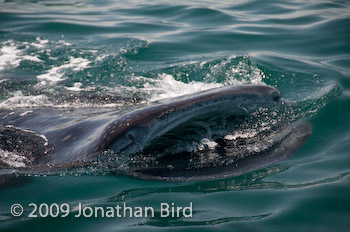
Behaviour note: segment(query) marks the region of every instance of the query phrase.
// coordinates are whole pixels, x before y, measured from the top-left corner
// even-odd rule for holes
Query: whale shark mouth
[[[203,148],[202,143],[198,146],[203,149],[192,151],[184,151],[171,154],[167,154],[158,157],[144,152],[140,152],[132,157],[127,170],[123,171],[128,175],[143,179],[151,180],[172,181],[198,181],[220,179],[237,176],[270,166],[290,157],[298,151],[309,137],[312,131],[311,125],[306,122],[297,121],[278,128],[268,129],[262,128],[254,130],[238,130],[231,134],[212,142],[215,145],[208,145]],[[208,140],[203,138],[205,143],[207,144]]]
[[[85,170],[97,169],[103,172],[123,174],[145,179],[172,181],[197,181],[232,177],[266,167],[289,157],[298,151],[310,135],[312,130],[310,124],[302,121],[289,111],[289,105],[283,102],[278,91],[273,87],[262,85],[241,85],[224,87],[177,98],[162,101],[128,110],[98,109],[64,110],[54,109],[14,110],[2,110],[0,116],[0,173],[12,172],[27,173],[57,173],[78,168]]]
[[[121,173],[142,179],[168,181],[198,181],[219,179],[237,176],[263,168],[289,158],[298,151],[307,140],[312,132],[311,124],[300,119],[293,121],[285,112],[285,106],[270,108],[261,108],[250,114],[215,114],[207,114],[201,117],[195,117],[176,127],[161,136],[149,141],[143,149],[133,154],[121,154],[117,162],[113,159],[110,168],[118,164],[118,167],[124,167],[123,171],[118,170],[117,173]]]

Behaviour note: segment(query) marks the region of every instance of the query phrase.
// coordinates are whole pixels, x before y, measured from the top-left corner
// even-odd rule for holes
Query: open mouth
[[[145,156],[134,156],[132,162],[131,168],[125,173],[143,179],[170,181],[195,181],[216,179],[220,179],[237,176],[263,168],[281,161],[290,157],[299,150],[311,134],[312,129],[310,124],[305,122],[296,122],[272,132],[261,132],[248,140],[241,138],[230,140],[224,140],[213,149],[207,149],[203,151],[189,152],[183,152],[175,154],[167,155],[157,158],[152,157],[145,163]]]
[[[222,112],[218,114],[207,114],[201,117],[196,117],[176,127],[159,137],[147,142],[143,149],[133,154],[121,154],[118,165],[124,167],[121,173],[144,179],[170,181],[195,181],[226,178],[236,176],[272,165],[290,157],[299,150],[311,134],[312,129],[310,124],[302,120],[289,121],[288,115],[277,111],[285,111],[280,107],[274,108],[261,108],[250,114],[226,114]]]
[[[311,126],[290,112],[290,106],[282,101],[279,92],[273,87],[262,85],[241,85],[224,87],[154,103],[124,112],[111,110],[91,109],[74,110],[40,109],[29,111],[3,111],[0,143],[2,172],[6,170],[27,173],[52,173],[84,167],[88,170],[93,168],[108,172],[116,172],[141,178],[171,181],[192,181],[225,178],[239,175],[262,168],[286,158],[297,152],[312,132]]]

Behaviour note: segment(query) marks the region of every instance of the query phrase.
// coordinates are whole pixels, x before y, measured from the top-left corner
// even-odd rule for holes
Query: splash
[[[68,78],[64,76],[67,71],[72,71],[76,72],[81,71],[89,67],[90,61],[84,58],[78,57],[79,58],[71,57],[70,56],[69,62],[68,60],[65,64],[55,67],[53,67],[50,69],[45,73],[37,76],[38,79],[41,80],[40,85],[50,84],[51,85],[64,80]]]
[[[10,97],[4,101],[0,102],[0,108],[6,109],[7,108],[21,108],[19,107],[28,108],[33,108],[43,106],[51,105],[48,98],[44,95],[26,96],[21,92],[23,91],[17,91],[13,93],[12,92],[12,97]]]
[[[39,59],[38,55],[26,55],[25,53],[29,46],[27,46],[23,48],[21,48],[15,44],[14,40],[9,40],[2,43],[2,47],[0,49],[0,71],[2,71],[6,69],[15,68],[19,66],[22,61],[26,60],[40,63],[44,62],[40,59]],[[36,45],[38,44],[34,43],[32,43]],[[26,45],[28,44],[23,44]]]
[[[163,73],[159,75],[159,79],[153,80],[149,82],[144,85],[144,91],[149,93],[153,93],[150,98],[150,101],[156,101],[162,99],[175,97],[184,95],[192,93],[206,90],[223,86],[222,84],[218,83],[208,83],[192,81],[188,83],[181,82],[176,80],[172,75]]]
[[[25,108],[29,109],[50,108],[75,109],[86,108],[111,108],[118,109],[123,107],[127,104],[131,104],[118,100],[112,102],[105,99],[109,98],[105,96],[95,102],[84,101],[84,98],[88,98],[89,95],[73,97],[74,100],[69,100],[71,101],[58,99],[53,99],[43,94],[37,95],[31,95],[27,96],[21,91],[17,91],[11,94],[13,95],[0,103],[0,109],[12,109]],[[106,101],[102,104],[102,100]]]

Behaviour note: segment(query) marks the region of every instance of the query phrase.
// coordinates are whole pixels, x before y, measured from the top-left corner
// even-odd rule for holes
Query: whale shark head
[[[117,119],[115,123],[106,130],[107,138],[103,140],[102,144],[98,149],[105,147],[109,147],[118,152],[126,154],[131,154],[141,150],[154,139],[179,126],[190,121],[194,122],[197,120],[215,118],[219,115],[227,116],[238,115],[248,115],[255,111],[260,107],[274,108],[282,103],[280,92],[276,88],[265,85],[241,85],[237,86],[230,86],[213,89],[179,97],[160,101],[152,103],[146,106],[132,111]]]
[[[106,133],[111,135],[112,141],[110,141],[108,147],[128,157],[124,162],[129,168],[125,173],[139,178],[172,181],[192,181],[224,178],[234,176],[265,167],[289,157],[299,149],[311,134],[312,129],[310,124],[296,119],[290,120],[288,113],[288,104],[282,98],[280,93],[276,88],[265,85],[239,85],[222,87],[175,98],[162,100],[137,109],[130,112],[117,120],[116,124]],[[112,133],[118,126],[119,130],[117,135]]]
[[[146,179],[177,181],[200,180],[223,178],[238,175],[261,168],[294,154],[310,136],[312,130],[310,125],[297,119],[284,101],[276,88],[265,85],[238,85],[219,88],[136,106],[132,109],[122,111],[90,109],[73,110],[41,109],[34,110],[27,114],[20,110],[13,112],[9,110],[0,111],[0,130],[2,138],[0,146],[6,153],[0,157],[0,166],[11,172],[14,158],[22,160],[15,169],[48,171],[91,165],[96,161],[113,170],[122,168],[123,173]]]

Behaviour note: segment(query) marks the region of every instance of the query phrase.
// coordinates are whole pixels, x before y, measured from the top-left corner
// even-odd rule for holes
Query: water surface
[[[294,157],[279,164],[238,177],[222,180],[192,183],[169,183],[143,180],[93,171],[89,174],[69,173],[45,176],[1,176],[0,227],[2,231],[97,231],[194,231],[293,231],[297,230],[320,231],[345,231],[349,225],[350,185],[350,126],[349,122],[350,110],[350,4],[346,1],[238,1],[234,3],[211,1],[178,1],[174,3],[163,1],[18,1],[1,0],[0,6],[0,110],[9,110],[45,108],[74,109],[97,107],[112,109],[158,100],[222,86],[246,83],[265,84],[276,87],[286,100],[296,102],[301,106],[296,114],[303,115],[313,126],[313,135]],[[33,203],[67,203],[73,207],[81,203],[92,206],[113,206],[125,202],[131,206],[152,206],[159,210],[160,203],[165,202],[186,206],[193,202],[193,218],[161,218],[158,213],[154,218],[76,218],[72,215],[65,218],[27,218],[30,211],[28,204]],[[11,205],[16,203],[25,205],[25,216],[13,217],[10,213]]]

